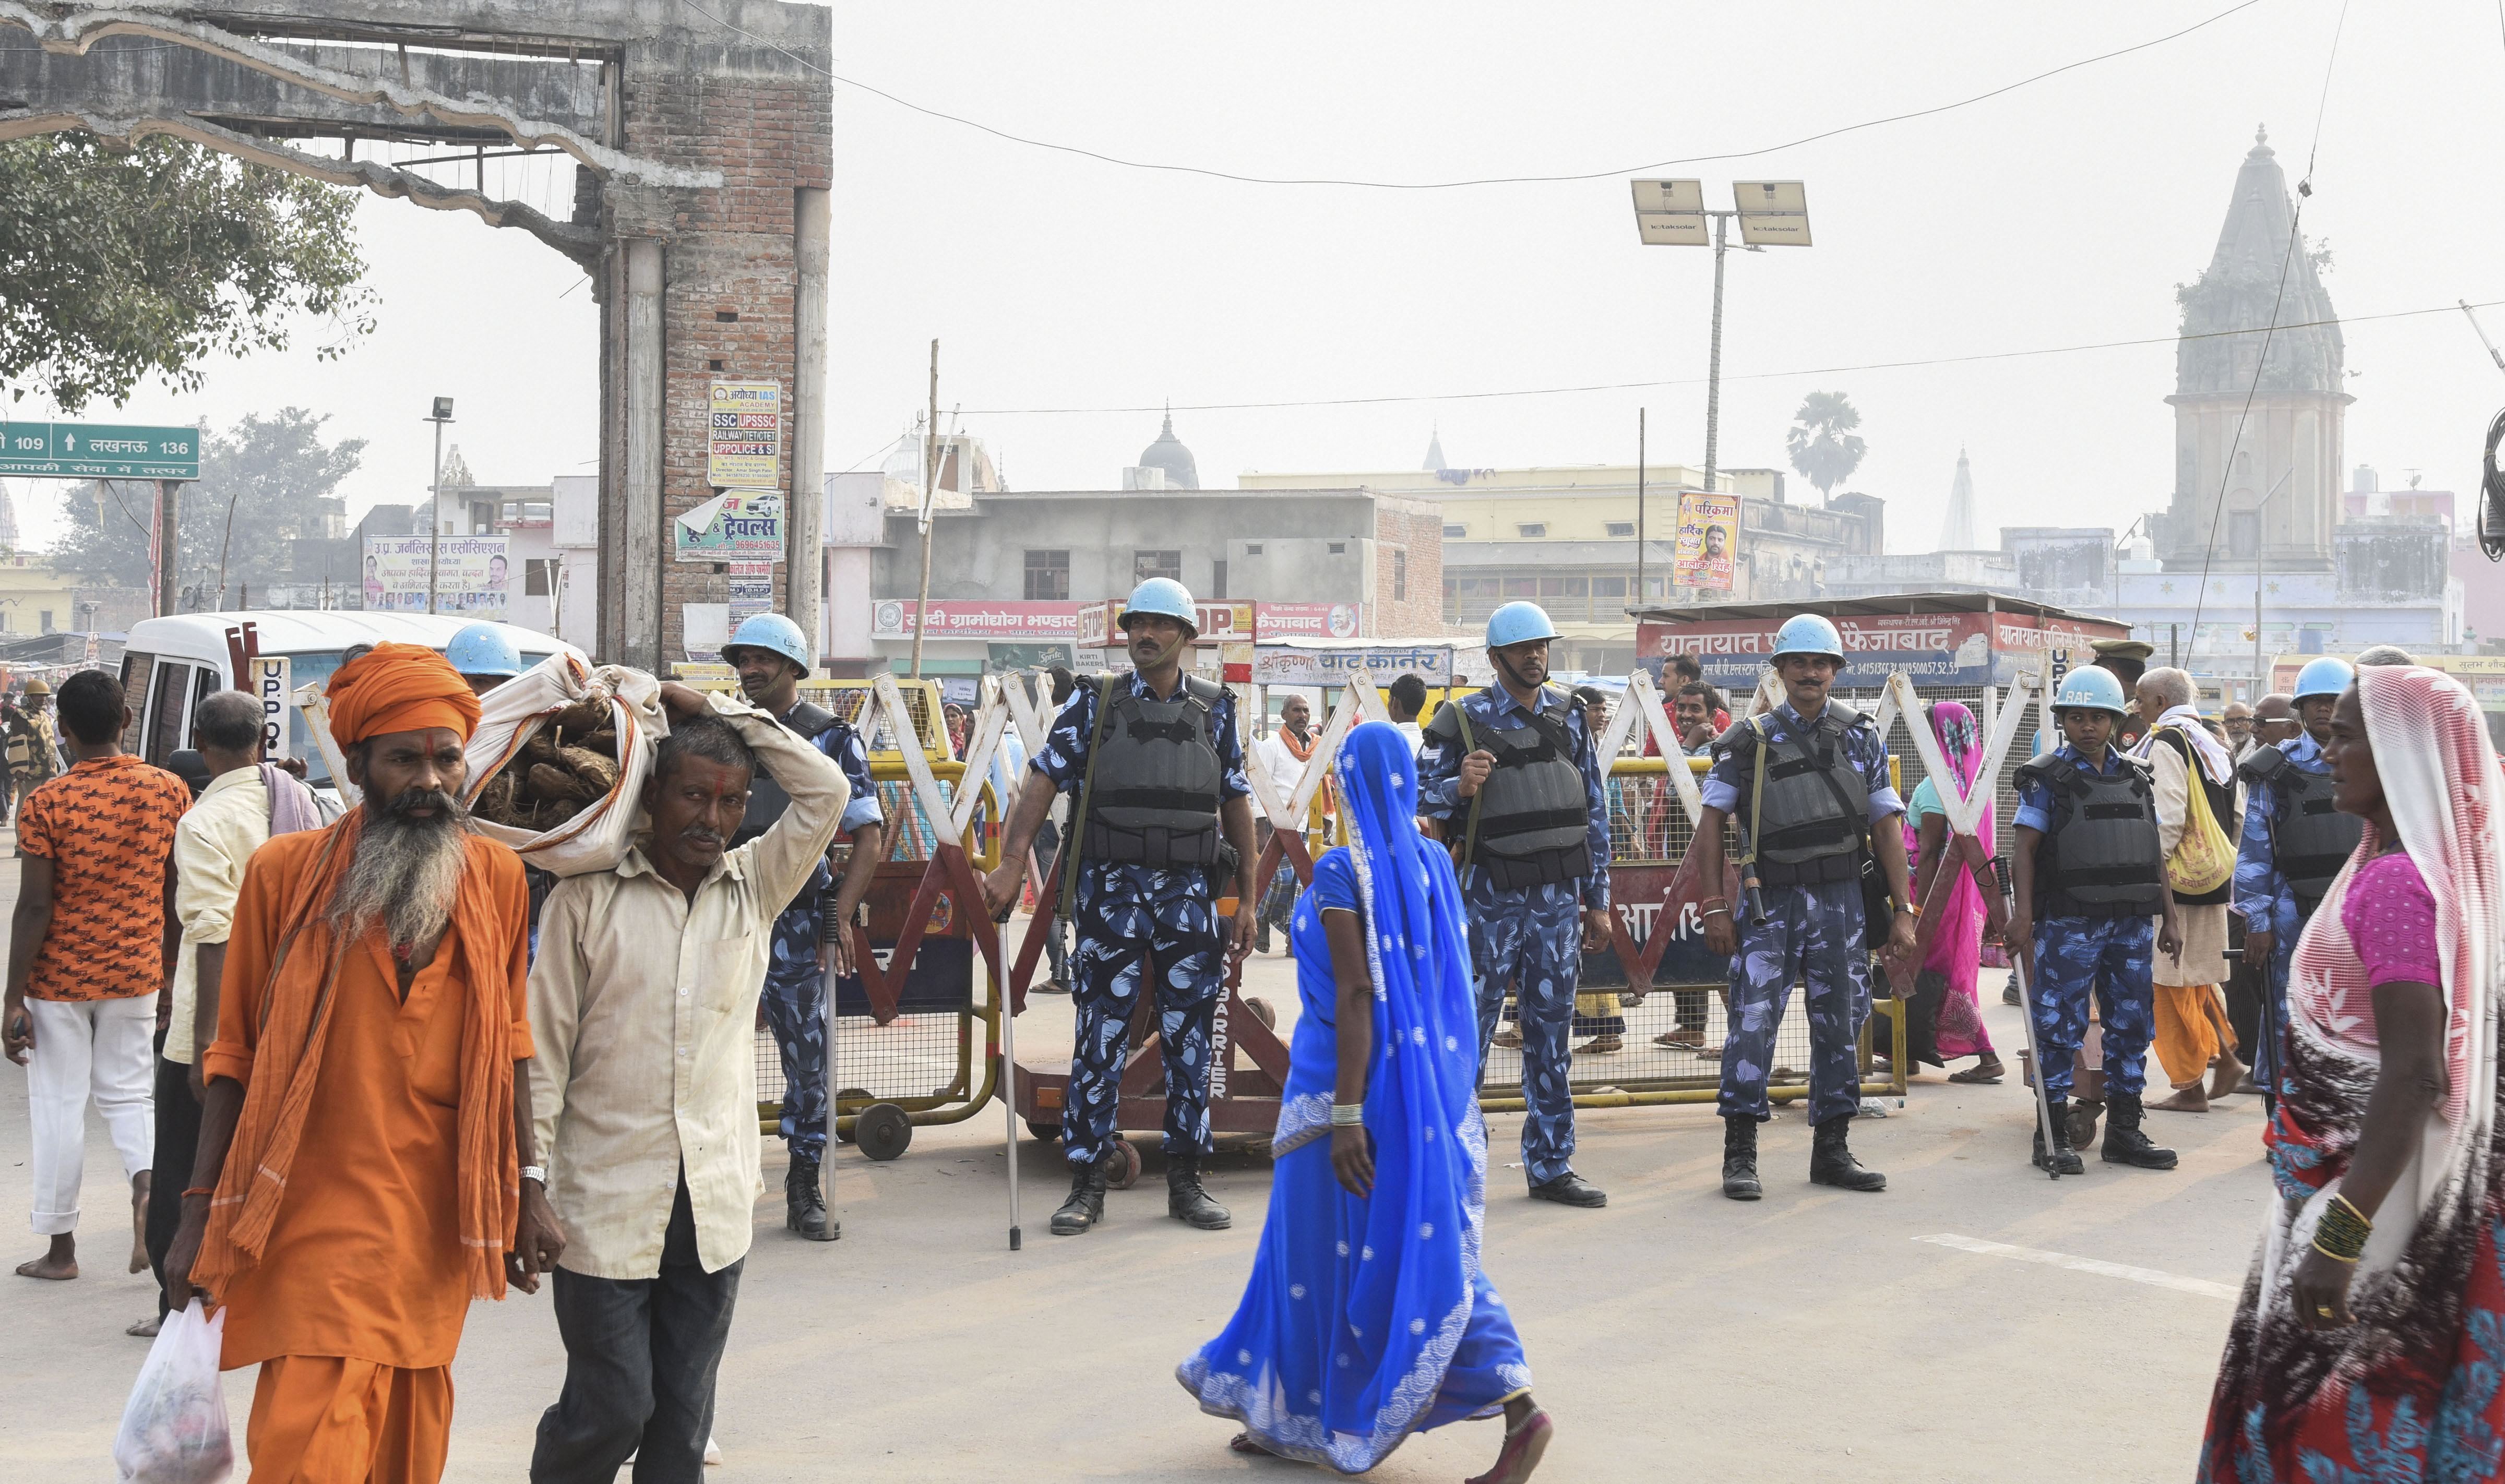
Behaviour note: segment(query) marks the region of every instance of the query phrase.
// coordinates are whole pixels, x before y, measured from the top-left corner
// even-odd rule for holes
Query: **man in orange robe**
[[[543,1194],[519,1189],[530,1156],[525,883],[515,854],[470,831],[458,799],[466,776],[461,748],[480,716],[470,687],[437,652],[386,643],[339,667],[327,690],[334,734],[365,801],[328,830],[277,836],[253,856],[237,900],[222,982],[217,1040],[201,1057],[206,1086],[197,1161],[165,1267],[169,1299],[180,1307],[195,1286],[226,1311],[224,1367],[262,1366],[245,1440],[256,1482],[431,1484],[444,1468],[452,1404],[449,1369],[473,1297],[502,1298],[508,1278],[532,1292],[562,1246]]]

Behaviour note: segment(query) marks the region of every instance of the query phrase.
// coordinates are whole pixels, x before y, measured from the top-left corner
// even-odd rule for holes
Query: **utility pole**
[[[176,613],[180,583],[178,551],[180,481],[159,478],[157,482],[159,491],[157,544],[159,562],[158,615],[162,617]]]
[[[1722,336],[1724,276],[1728,227],[1734,213],[1711,213],[1715,224],[1713,295],[1711,315],[1704,482],[1707,493],[1716,491],[1718,439],[1718,397]]]
[[[434,469],[428,506],[428,587],[427,611],[431,616],[437,612],[439,560],[441,514],[440,500],[443,428],[452,418],[453,400],[448,397],[435,397],[429,421],[435,424]]]
[[[915,623],[911,660],[912,676],[918,680],[923,674],[924,634],[933,556],[932,529],[937,461],[936,425],[936,401],[939,341],[935,338],[932,341],[924,455],[925,489],[919,522],[922,548],[920,581],[915,613]]]
[[[1636,585],[1636,606],[1641,607],[1649,597],[1645,583],[1646,504],[1646,411],[1639,407],[1639,492],[1636,528],[1637,542]]]

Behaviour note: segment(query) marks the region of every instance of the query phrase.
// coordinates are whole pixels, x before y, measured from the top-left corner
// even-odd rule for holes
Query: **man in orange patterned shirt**
[[[121,685],[104,671],[82,671],[66,680],[59,693],[60,716],[77,760],[70,772],[38,787],[21,804],[17,825],[20,871],[0,1025],[8,1058],[28,1067],[35,1231],[50,1238],[50,1251],[15,1269],[21,1276],[63,1281],[78,1276],[74,1239],[84,1163],[84,1118],[90,1094],[109,1130],[132,1187],[135,1235],[129,1272],[147,1267],[143,1225],[153,1155],[153,1042],[161,989],[171,974],[178,938],[169,932],[170,854],[176,824],[191,802],[188,789],[174,775],[122,752],[117,741],[131,721]]]

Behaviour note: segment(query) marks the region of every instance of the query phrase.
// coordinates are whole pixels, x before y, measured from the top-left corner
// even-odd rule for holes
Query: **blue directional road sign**
[[[200,432],[193,428],[67,423],[0,421],[0,476],[190,480],[200,479]]]

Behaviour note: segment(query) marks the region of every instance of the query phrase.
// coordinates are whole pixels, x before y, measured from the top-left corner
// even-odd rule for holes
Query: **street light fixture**
[[[441,516],[440,500],[443,427],[453,421],[453,398],[439,396],[432,399],[432,414],[424,419],[435,424],[434,475],[430,486],[429,516],[429,572],[427,612],[431,615],[437,612],[439,556]]]
[[[1744,249],[1757,252],[1768,246],[1810,246],[1811,242],[1803,183],[1796,181],[1757,181],[1733,183],[1734,206],[1729,212],[1705,209],[1702,181],[1689,179],[1639,179],[1631,182],[1641,242],[1646,245],[1708,246],[1707,223],[1711,220],[1714,268],[1707,419],[1705,488],[1714,491],[1718,467],[1718,396],[1724,269],[1730,222],[1739,221]]]

